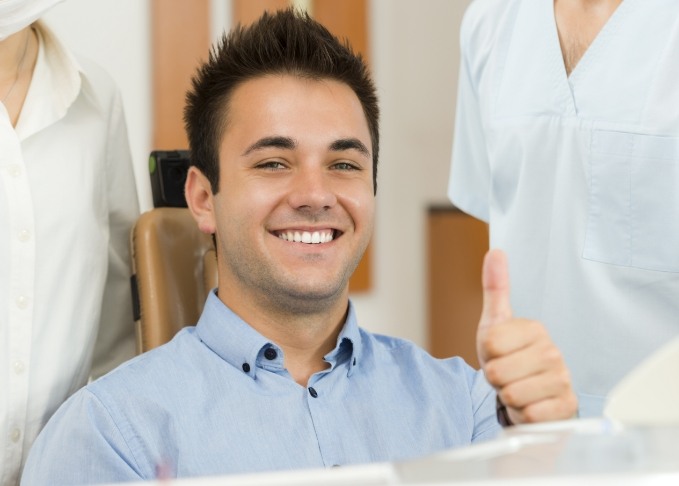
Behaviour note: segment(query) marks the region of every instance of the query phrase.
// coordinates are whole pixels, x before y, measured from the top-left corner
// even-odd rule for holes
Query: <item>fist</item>
[[[483,295],[483,307],[477,333],[477,350],[479,361],[489,383],[495,388],[502,403],[506,406],[510,420],[515,424],[572,418],[577,412],[577,399],[572,387],[570,374],[559,350],[552,341],[543,325],[537,321],[514,317],[511,308],[508,268],[505,254],[498,250],[491,250],[485,256],[482,275]]]

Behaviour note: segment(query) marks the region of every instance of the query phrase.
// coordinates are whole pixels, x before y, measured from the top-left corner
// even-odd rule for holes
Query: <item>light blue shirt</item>
[[[155,478],[160,468],[171,477],[210,475],[331,466],[407,459],[493,437],[500,429],[495,414],[495,394],[482,375],[458,358],[438,360],[408,341],[368,333],[358,327],[352,305],[335,349],[325,356],[329,369],[312,375],[306,389],[295,382],[285,368],[282,349],[251,328],[211,293],[197,326],[183,329],[170,343],[135,358],[74,394],[55,414],[36,441],[27,461],[22,485],[90,484]]]

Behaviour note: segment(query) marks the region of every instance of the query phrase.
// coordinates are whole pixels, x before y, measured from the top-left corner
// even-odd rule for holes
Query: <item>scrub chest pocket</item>
[[[589,161],[590,167],[589,207],[583,258],[599,262],[658,271],[679,272],[679,138],[600,130],[595,130],[592,135]]]

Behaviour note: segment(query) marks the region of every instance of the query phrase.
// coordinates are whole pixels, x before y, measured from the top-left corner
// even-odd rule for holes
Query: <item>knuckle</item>
[[[533,405],[529,405],[522,410],[522,414],[525,422],[528,423],[533,423],[541,421],[541,415],[539,411],[539,408]]]
[[[547,351],[546,353],[549,360],[552,364],[560,364],[562,361],[562,356],[560,350],[554,345],[550,343],[551,344],[547,347]]]
[[[499,392],[500,399],[505,405],[513,408],[517,408],[518,403],[515,389],[510,386],[502,388]]]
[[[569,371],[564,367],[558,375],[558,382],[562,388],[566,389],[570,389],[571,385],[571,379]]]
[[[486,331],[483,335],[479,337],[480,345],[485,352],[489,356],[496,356],[500,353],[498,332],[495,328],[491,328]]]
[[[492,361],[487,362],[484,368],[485,377],[490,384],[497,385],[499,384],[501,379],[499,367],[498,367],[496,362]]]

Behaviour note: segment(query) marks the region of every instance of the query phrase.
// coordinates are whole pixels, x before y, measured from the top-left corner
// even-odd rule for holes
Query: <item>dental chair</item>
[[[209,291],[217,285],[217,266],[216,253],[211,236],[200,232],[188,209],[184,207],[156,207],[140,216],[132,231],[130,240],[133,274],[131,279],[138,353],[142,353],[167,342],[183,327],[196,324]]]

